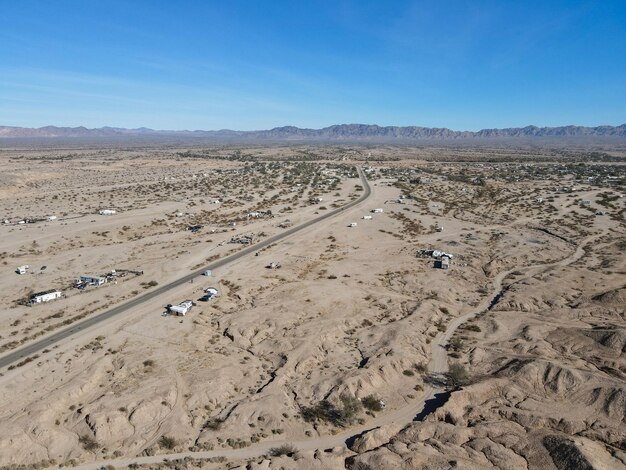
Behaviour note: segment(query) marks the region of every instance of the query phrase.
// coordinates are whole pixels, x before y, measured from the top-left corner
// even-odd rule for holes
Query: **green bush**
[[[216,430],[220,429],[223,422],[221,419],[217,418],[210,418],[205,422],[204,427],[204,429]]]
[[[462,364],[458,363],[454,363],[450,365],[448,373],[446,374],[447,378],[447,381],[449,385],[456,388],[469,384],[470,379],[469,374],[466,369]]]
[[[296,454],[297,450],[294,446],[287,444],[281,446],[272,448],[270,450],[270,456],[276,457],[283,456],[292,456]]]
[[[174,438],[167,436],[162,436],[159,440],[159,445],[163,448],[171,450],[175,448],[177,444],[177,442]]]
[[[358,414],[362,409],[362,404],[357,398],[343,393],[340,398],[342,405],[340,409],[327,400],[324,400],[315,405],[308,407],[303,407],[301,411],[301,415],[305,421],[310,422],[318,422],[316,421],[326,422],[336,426],[345,426],[350,424],[354,421]]]
[[[101,446],[100,445],[95,439],[88,435],[84,435],[79,437],[79,442],[83,447],[85,450],[89,451],[93,451],[99,448]]]
[[[375,411],[377,412],[382,410],[383,408],[382,404],[380,399],[374,395],[368,395],[361,400],[363,406],[367,409],[371,411]]]

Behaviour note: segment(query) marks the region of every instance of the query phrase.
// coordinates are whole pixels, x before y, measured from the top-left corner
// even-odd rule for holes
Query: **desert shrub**
[[[214,417],[213,418],[209,418],[205,423],[203,427],[205,429],[215,430],[219,430],[220,429],[223,422],[224,421],[218,418]]]
[[[143,365],[146,367],[151,367],[155,364],[153,360],[149,359],[143,362]]]
[[[350,424],[356,417],[362,408],[362,404],[357,398],[346,394],[344,394],[340,397],[343,407],[341,411],[342,421],[347,424]]]
[[[458,351],[462,349],[463,343],[461,339],[457,337],[455,337],[450,340],[449,345],[450,348],[455,351]]]
[[[79,437],[79,442],[85,450],[89,451],[93,451],[99,448],[99,444],[95,439],[88,435],[84,435]]]
[[[466,326],[466,330],[476,332],[480,332],[482,331],[480,327],[477,325],[472,324]]]
[[[297,453],[297,449],[293,446],[289,444],[284,444],[279,447],[274,447],[269,450],[270,456],[276,457],[283,456],[292,456],[296,454]]]
[[[159,445],[164,448],[170,450],[175,448],[177,444],[176,440],[174,438],[167,436],[163,435],[159,440]]]
[[[383,408],[382,404],[380,399],[374,395],[368,395],[361,400],[363,406],[369,410],[372,411],[381,411]]]
[[[148,282],[147,285],[151,287],[154,287],[158,285],[158,282],[154,280],[152,280]]]
[[[306,422],[324,421],[334,423],[339,420],[339,412],[332,403],[327,400],[323,400],[315,405],[308,407],[303,407],[301,411],[301,415]]]
[[[415,375],[414,372],[408,369],[406,369],[402,372],[403,374],[404,375],[410,377]]]
[[[323,400],[317,404],[310,407],[303,407],[301,411],[301,415],[305,421],[310,422],[320,421],[329,423],[336,426],[344,426],[352,423],[362,408],[361,402],[357,398],[343,393],[340,398],[342,405],[340,409],[327,400]]]
[[[446,375],[448,384],[453,387],[457,388],[469,383],[469,374],[466,369],[462,364],[458,363],[451,364],[448,372]]]

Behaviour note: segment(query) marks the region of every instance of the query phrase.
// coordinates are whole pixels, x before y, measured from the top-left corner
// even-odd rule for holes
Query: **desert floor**
[[[119,468],[131,465],[221,468],[620,468],[626,466],[626,232],[624,224],[626,171],[620,151],[603,160],[575,148],[563,153],[529,149],[437,149],[261,146],[253,148],[0,149],[0,256],[0,284],[4,307],[0,312],[0,356],[173,281],[245,246],[235,240],[249,236],[254,244],[358,198],[363,190],[356,168],[365,170],[372,193],[365,201],[266,248],[146,302],[140,306],[0,371],[0,466]],[[114,270],[119,274],[101,287],[73,288],[79,275],[103,275]],[[24,305],[31,293],[58,288],[64,297],[41,305]],[[166,306],[189,298],[197,303],[185,317],[163,315]],[[449,269],[438,269],[429,249],[453,254]],[[198,301],[206,287],[218,288],[218,297],[208,302]],[[28,264],[28,273],[19,276],[14,269]],[[115,215],[99,215],[100,209],[115,209]],[[256,218],[255,211],[272,211]]]

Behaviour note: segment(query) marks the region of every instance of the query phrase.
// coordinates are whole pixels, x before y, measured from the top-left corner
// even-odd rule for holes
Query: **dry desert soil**
[[[231,146],[160,147],[0,148],[0,412],[0,469],[78,468],[346,469],[626,469],[626,150],[622,149],[268,145],[244,148]],[[195,304],[184,317],[167,313],[166,306],[190,299]],[[58,289],[61,298],[30,306],[32,294]],[[104,285],[75,287],[82,275],[104,277]],[[210,286],[218,291],[210,301],[199,300]]]

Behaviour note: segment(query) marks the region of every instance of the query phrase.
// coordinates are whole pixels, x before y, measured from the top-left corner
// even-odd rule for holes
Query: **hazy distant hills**
[[[143,128],[132,129],[108,127],[89,129],[85,127],[63,127],[49,126],[38,128],[31,128],[0,126],[0,138],[57,138],[92,137],[157,136],[183,138],[201,137],[206,139],[248,141],[404,141],[474,139],[514,139],[595,137],[622,138],[626,137],[626,125],[589,127],[579,126],[545,127],[528,126],[522,128],[484,129],[476,132],[468,131],[456,131],[445,128],[432,128],[412,126],[401,127],[358,124],[343,124],[317,129],[306,129],[290,126],[279,127],[268,130],[246,131],[221,130],[215,131],[172,131]]]

